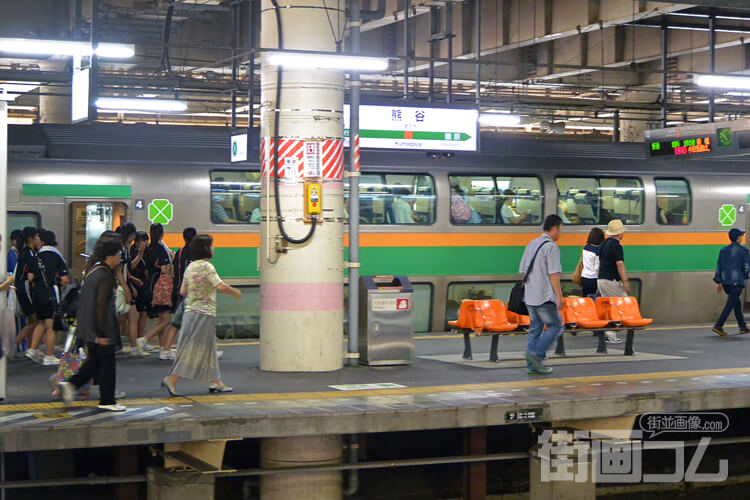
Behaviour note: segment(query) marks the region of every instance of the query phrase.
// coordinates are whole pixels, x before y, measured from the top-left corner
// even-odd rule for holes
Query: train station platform
[[[596,354],[597,339],[589,334],[566,337],[567,357],[552,356],[548,364],[555,369],[551,376],[527,376],[523,359],[526,337],[521,335],[501,338],[499,363],[488,363],[489,338],[474,338],[474,362],[461,359],[462,337],[445,334],[419,336],[416,342],[416,362],[410,366],[382,367],[349,367],[337,372],[313,374],[261,373],[257,341],[221,342],[224,355],[221,364],[223,380],[236,389],[232,394],[209,395],[205,387],[184,381],[178,388],[184,397],[168,398],[158,384],[168,371],[169,362],[150,359],[118,358],[118,390],[127,391],[127,412],[116,414],[98,411],[95,400],[78,402],[70,409],[51,397],[47,379],[53,371],[20,358],[8,360],[8,397],[0,407],[0,450],[8,452],[167,443],[222,439],[365,433],[492,426],[529,422],[555,422],[616,417],[654,411],[691,411],[750,407],[750,366],[746,354],[750,349],[750,335],[719,337],[711,333],[708,327],[657,327],[636,333],[636,355],[624,357],[622,344],[609,346],[609,355]]]

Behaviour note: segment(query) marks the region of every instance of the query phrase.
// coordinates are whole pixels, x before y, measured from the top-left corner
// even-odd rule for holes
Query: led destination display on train
[[[712,150],[712,140],[708,135],[703,137],[695,138],[677,139],[662,141],[650,142],[650,156],[666,156],[695,155],[703,153],[710,153]]]

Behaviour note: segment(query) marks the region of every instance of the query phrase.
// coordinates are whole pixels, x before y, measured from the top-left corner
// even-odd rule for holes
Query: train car
[[[732,226],[748,229],[747,207],[750,190],[750,176],[744,173],[745,162],[733,160],[645,160],[642,145],[625,145],[484,139],[481,154],[367,151],[362,153],[361,202],[361,274],[407,274],[416,286],[416,332],[445,331],[463,298],[507,298],[517,274],[519,260],[525,244],[541,232],[542,219],[548,214],[559,213],[566,223],[561,241],[565,294],[581,293],[570,280],[590,228],[604,227],[611,218],[621,218],[628,229],[624,242],[626,264],[644,313],[662,324],[713,322],[723,303],[711,284],[719,248],[728,243],[726,231]],[[35,224],[54,230],[73,271],[81,270],[85,255],[101,231],[132,220],[140,230],[149,229],[149,210],[165,211],[168,245],[179,248],[182,228],[192,226],[215,237],[215,262],[218,272],[246,290],[241,304],[219,303],[219,327],[221,336],[258,335],[259,309],[260,208],[260,176],[257,162],[236,166],[223,162],[26,158],[10,160],[8,179],[9,230]]]

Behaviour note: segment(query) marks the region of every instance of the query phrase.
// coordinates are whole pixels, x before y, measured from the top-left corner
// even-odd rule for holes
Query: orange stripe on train
[[[374,233],[362,232],[360,236],[361,247],[463,247],[486,246],[524,246],[539,234],[537,233]],[[628,232],[623,240],[624,245],[654,246],[667,245],[721,245],[728,244],[728,238],[725,232],[696,233],[698,232],[668,233]],[[235,248],[260,247],[260,233],[211,233],[214,238],[214,246],[218,248]],[[557,244],[561,246],[584,246],[587,237],[587,233],[566,233]],[[164,239],[165,243],[172,248],[181,247],[183,243],[181,233],[166,233]],[[344,245],[348,247],[348,234],[344,234]]]

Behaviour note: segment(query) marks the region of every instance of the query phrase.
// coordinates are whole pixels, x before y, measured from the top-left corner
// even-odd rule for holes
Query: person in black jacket
[[[21,344],[27,337],[31,336],[38,323],[37,312],[31,296],[35,279],[39,274],[37,258],[37,252],[42,245],[36,228],[28,226],[23,229],[22,234],[25,246],[20,253],[14,275],[16,294],[18,303],[26,319],[26,325],[16,338],[16,345]],[[39,364],[43,361],[44,355],[36,350],[28,349],[24,355],[29,359]]]
[[[69,379],[59,383],[59,391],[66,405],[72,405],[76,391],[94,377],[98,379],[100,387],[99,409],[116,412],[125,411],[127,407],[117,404],[115,397],[116,367],[115,349],[119,341],[119,327],[115,307],[116,273],[121,272],[122,242],[120,236],[105,234],[98,239],[86,269],[79,299],[77,319],[79,340],[85,341],[87,349],[88,357],[77,373]]]

